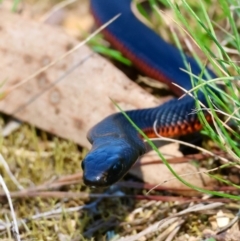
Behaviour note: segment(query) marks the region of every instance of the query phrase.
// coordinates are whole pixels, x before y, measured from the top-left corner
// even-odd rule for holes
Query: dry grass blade
[[[33,95],[27,102],[22,105],[19,106],[10,114],[14,116],[15,115],[19,112],[23,110],[29,105],[35,101],[45,93],[49,90],[55,86],[61,81],[63,80],[70,74],[86,61],[95,54],[93,53],[87,55],[77,63],[71,68],[62,75],[49,85],[46,86],[43,90],[39,92],[35,95]]]
[[[165,230],[155,239],[158,241],[167,241],[167,240],[171,241],[174,237],[175,234],[176,236],[176,232],[181,228],[181,226],[185,221],[182,219],[180,217],[177,221],[172,224]]]
[[[232,238],[236,234],[228,228],[239,221],[238,211],[239,205],[226,196],[222,198],[189,197],[169,194],[173,191],[190,191],[185,187],[181,189],[173,185],[174,180],[155,190],[150,195],[146,195],[148,190],[153,189],[153,184],[136,182],[132,177],[126,176],[125,183],[121,182],[115,185],[116,191],[102,194],[102,189],[90,189],[82,184],[82,171],[79,165],[87,150],[81,147],[89,147],[84,139],[86,134],[82,127],[87,130],[95,123],[90,121],[96,116],[96,122],[105,116],[98,116],[99,109],[105,110],[108,106],[112,107],[106,115],[112,114],[116,109],[103,99],[110,97],[122,106],[127,102],[127,109],[146,108],[158,105],[162,99],[148,95],[140,98],[132,89],[130,81],[125,81],[123,73],[116,77],[111,69],[101,67],[109,64],[96,54],[80,68],[76,68],[70,75],[66,75],[85,55],[85,51],[92,52],[85,46],[75,53],[74,51],[82,46],[76,39],[62,32],[61,27],[68,31],[70,22],[77,26],[78,36],[82,36],[81,29],[82,16],[89,6],[89,0],[65,0],[60,3],[53,1],[34,1],[21,5],[21,14],[12,15],[12,24],[4,25],[8,22],[3,11],[0,31],[3,35],[1,43],[2,67],[3,78],[7,80],[2,89],[7,94],[11,92],[1,103],[10,111],[3,112],[10,116],[15,110],[20,112],[15,116],[25,122],[31,121],[32,127],[23,123],[18,130],[7,134],[0,142],[1,154],[6,158],[1,162],[5,186],[9,191],[0,191],[1,209],[0,222],[1,240],[19,239],[16,227],[20,228],[19,233],[22,240],[59,240],[63,241],[98,240],[132,241],[137,240],[154,240],[158,241],[216,239],[221,238],[222,233],[230,233]],[[223,185],[203,183],[206,190],[228,195],[238,195],[240,179],[236,167],[231,165],[237,158],[233,155],[212,151],[217,145],[208,140],[210,152],[190,144],[185,144],[199,151],[197,155],[190,155],[169,160],[168,163],[187,162],[196,169],[184,169],[179,175],[190,177],[190,183],[194,179],[192,174],[210,172],[226,166],[227,172],[222,169],[213,174],[215,178],[224,178]],[[180,33],[180,43],[185,41],[184,46],[192,55],[200,53],[201,43],[182,23],[175,21],[174,10],[166,6],[162,13],[153,3],[155,0],[149,4],[163,16],[162,20],[153,19],[158,24],[165,20],[169,26],[157,25],[153,29],[159,28],[164,38],[172,41],[170,31]],[[49,98],[55,88],[60,90],[62,96],[57,117],[52,121],[53,125],[41,126],[33,117],[43,120],[54,114],[55,106],[48,110]],[[223,124],[227,128],[228,120],[238,121],[239,104],[233,101],[228,105],[236,107],[227,115],[213,105],[212,110],[203,106],[199,108],[208,111],[216,111],[228,118]],[[58,19],[58,9],[63,23],[58,22],[60,28],[55,29],[42,23],[35,23],[29,18],[22,18],[22,16],[30,16],[34,12],[38,12],[34,19],[42,21]],[[201,4],[207,4],[207,11],[212,12],[211,16],[219,16],[219,9],[208,1],[200,1],[200,5],[193,3],[196,14],[201,13]],[[216,56],[211,62],[213,67],[220,68],[217,72],[227,76],[228,63],[221,63],[222,58]],[[178,6],[182,16],[186,17],[189,27],[197,27],[197,21],[189,19],[190,11],[186,12],[182,4],[193,2],[180,1]],[[229,224],[215,227],[217,208],[229,217]],[[236,55],[234,48],[227,38],[222,48]],[[17,219],[12,226],[12,204],[8,203],[9,196],[13,203]],[[61,133],[78,135],[72,138],[55,132],[57,123]],[[19,31],[19,36],[13,42],[14,36],[8,35],[8,30],[15,33]],[[222,143],[227,144],[221,128],[218,132],[222,139]],[[230,40],[231,30],[222,26]],[[103,43],[100,35],[91,42]],[[39,116],[34,110],[42,110],[47,114]],[[213,235],[209,237],[203,233],[207,228]],[[52,87],[51,83],[56,85],[44,95],[39,94]],[[224,77],[222,80],[236,81],[233,77]],[[31,117],[22,118],[25,113],[34,113]],[[2,126],[9,119],[4,117],[0,121]],[[83,108],[84,105],[90,110],[89,117]],[[165,138],[162,141],[184,143]],[[40,103],[43,99],[47,103],[42,109]],[[170,158],[177,154],[170,148]],[[10,109],[10,102],[14,102],[18,105]],[[221,78],[217,78],[208,83],[220,82]],[[217,167],[222,160],[228,164]],[[185,93],[191,95],[197,87]],[[191,71],[182,70],[195,78]],[[134,11],[142,13],[134,4]],[[26,51],[21,47],[22,43],[27,45]],[[216,50],[210,44],[206,44],[209,49]],[[25,95],[28,86],[31,94]],[[74,2],[74,7],[64,7]],[[90,26],[93,18],[89,12]],[[13,72],[18,73],[11,78],[8,78]],[[65,80],[56,86],[58,82],[66,76]],[[172,176],[162,179],[172,181]],[[42,11],[40,4],[47,4]],[[68,86],[75,90],[68,93]],[[114,87],[108,82],[108,78],[114,83]],[[74,106],[67,103],[76,103],[76,112]],[[228,186],[228,181],[237,185]],[[148,81],[147,85],[157,86]],[[121,89],[122,84],[127,91]],[[94,71],[90,66],[93,62]],[[200,21],[204,22],[202,14]],[[19,92],[23,97],[17,97]],[[34,33],[35,28],[40,31]],[[19,56],[15,56],[21,49]],[[45,58],[49,50],[50,55]],[[93,101],[98,104],[92,106]],[[205,160],[198,164],[198,160]],[[209,171],[202,171],[202,167]],[[162,168],[160,174],[165,173]],[[149,172],[152,177],[154,172]],[[64,137],[64,140],[56,136]],[[90,81],[92,85],[87,86]],[[32,126],[39,128],[35,130]]]
[[[225,204],[218,202],[220,203],[206,204],[207,205],[202,204],[198,204],[190,207],[172,216],[166,218],[148,227],[139,233],[135,235],[129,237],[123,238],[118,239],[117,241],[134,241],[139,240],[143,237],[149,234],[157,231],[162,232],[163,232],[164,229],[169,227],[169,226],[174,224],[176,222],[182,223],[182,220],[178,218],[186,214],[194,212],[203,211],[220,207]],[[174,225],[174,228],[177,228],[178,225]]]
[[[159,138],[156,138],[150,139],[154,141],[155,140],[159,140],[168,142],[172,142],[180,144],[193,148],[209,155],[213,157],[216,157],[222,160],[223,162],[228,163],[229,163],[229,160],[224,157],[217,155],[214,153],[210,151],[195,145],[190,143],[174,139],[165,137],[162,137],[162,136],[158,134],[156,127],[156,123],[157,123],[155,120],[154,127],[153,126],[154,130],[154,131],[157,136],[159,136]]]
[[[7,163],[1,154],[0,155],[0,164],[3,165],[4,168],[10,178],[15,185],[16,185],[19,190],[23,190],[24,189],[22,185],[20,184],[11,171]]]
[[[17,241],[21,241],[19,234],[18,224],[17,221],[13,206],[10,194],[8,189],[4,181],[4,180],[0,174],[0,182],[6,195],[9,205],[10,208],[13,221],[13,228],[11,223],[11,225],[12,231],[14,236],[16,240]]]
[[[45,219],[51,218],[53,217],[57,217],[63,213],[67,213],[78,212],[85,209],[95,209],[97,204],[102,200],[102,197],[99,197],[97,200],[89,204],[85,205],[68,208],[62,208],[64,207],[56,208],[56,209],[41,213],[19,220],[15,222],[15,230],[18,230],[18,227],[29,222],[31,220],[35,220],[44,218]],[[13,225],[10,223],[5,223],[0,225],[0,230],[2,231],[7,229],[11,227]],[[20,241],[19,239],[18,241]]]
[[[47,65],[37,71],[22,81],[8,89],[4,94],[5,95],[9,94],[11,92],[15,89],[21,86],[37,76],[48,69],[53,66],[61,60],[65,58],[83,46],[90,40],[104,29],[110,24],[118,18],[121,14],[119,14],[117,15],[104,24],[99,28],[91,34],[83,41],[78,44],[67,52],[61,56],[57,59],[53,61]]]
[[[58,3],[48,12],[43,16],[42,15],[41,21],[43,22],[47,22],[48,19],[56,12],[63,8],[64,8],[69,5],[76,2],[76,0],[66,0],[64,1],[63,1],[59,3]]]

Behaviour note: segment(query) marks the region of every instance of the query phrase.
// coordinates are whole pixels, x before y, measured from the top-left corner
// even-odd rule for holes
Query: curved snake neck
[[[172,88],[172,82],[176,83],[186,89],[190,89],[192,86],[190,76],[180,69],[185,67],[181,52],[177,49],[163,40],[155,33],[149,29],[135,18],[130,9],[130,0],[91,0],[91,7],[98,24],[104,23],[119,13],[123,14],[115,22],[106,29],[104,33],[114,46],[123,52],[138,67],[144,72],[153,77],[168,84]],[[88,134],[88,139],[92,144],[92,148],[81,164],[84,171],[83,180],[86,185],[97,186],[105,186],[113,184],[123,177],[140,156],[146,152],[146,147],[141,137],[122,113],[117,113],[106,118],[92,128]],[[126,111],[127,114],[137,126],[143,130],[150,137],[155,137],[158,135],[172,137],[189,134],[198,131],[202,128],[196,113],[192,114],[195,104],[194,99],[189,96],[185,96],[179,100],[174,99],[160,106],[153,108],[138,110]],[[186,56],[186,60],[190,64],[193,74],[197,75],[201,74],[201,70],[194,59]],[[203,94],[199,91],[198,99],[207,104]],[[210,76],[215,76],[209,69]],[[180,93],[174,87],[175,93]],[[155,130],[153,127],[155,122]]]

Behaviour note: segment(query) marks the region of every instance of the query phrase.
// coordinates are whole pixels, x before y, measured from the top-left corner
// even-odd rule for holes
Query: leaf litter
[[[240,233],[238,224],[239,220],[238,213],[239,205],[232,202],[227,204],[219,202],[211,203],[210,197],[203,197],[199,204],[194,204],[191,200],[183,201],[177,196],[175,201],[159,201],[151,200],[150,196],[144,196],[147,190],[132,187],[124,188],[114,187],[103,190],[91,190],[83,185],[81,181],[81,169],[79,163],[86,153],[87,149],[79,147],[73,142],[65,140],[23,123],[8,131],[6,136],[1,138],[1,144],[0,149],[5,161],[1,162],[1,174],[4,178],[1,184],[10,191],[11,201],[5,199],[5,194],[1,192],[0,233],[1,240],[126,240],[193,240],[202,240],[205,236],[205,240],[239,240]],[[81,28],[79,24],[81,18],[76,13],[74,7],[64,7],[54,11],[55,2],[43,1],[40,6],[35,3],[27,3],[27,7],[20,6],[24,16],[32,16],[32,11],[37,11],[37,15],[41,21],[51,22],[49,17],[60,18],[53,24],[59,24],[68,29],[70,34],[79,37],[78,33]],[[15,121],[2,114],[1,121],[1,128],[6,132],[6,123]],[[169,192],[153,190],[153,195],[164,195],[171,200]],[[12,222],[12,217],[9,206],[14,206],[14,213],[17,219],[17,224]],[[92,23],[83,25],[89,29],[93,23],[90,15],[86,14],[86,20]],[[168,177],[152,181],[156,184],[162,180],[167,181]],[[61,10],[65,10],[65,14],[55,14]],[[176,156],[177,150],[169,153]],[[2,1],[9,7],[9,1]],[[88,5],[88,0],[80,3]],[[145,198],[138,200],[139,194]],[[153,164],[151,171],[157,168]],[[153,157],[150,161],[157,158]]]

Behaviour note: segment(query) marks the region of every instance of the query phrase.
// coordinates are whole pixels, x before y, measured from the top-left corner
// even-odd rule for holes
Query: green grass
[[[240,140],[240,135],[237,131],[238,126],[240,126],[240,100],[239,89],[238,85],[240,69],[237,62],[233,60],[233,56],[226,51],[221,42],[225,41],[225,46],[233,49],[239,52],[240,48],[240,38],[238,32],[239,27],[232,17],[236,15],[239,16],[240,12],[238,8],[233,8],[234,3],[238,6],[236,1],[219,0],[219,6],[215,8],[214,18],[209,16],[207,9],[213,9],[211,5],[213,1],[188,1],[182,0],[176,4],[169,0],[149,0],[149,3],[160,23],[164,25],[164,19],[168,16],[160,11],[159,3],[163,4],[168,10],[168,15],[177,23],[174,25],[175,31],[172,31],[172,38],[178,48],[183,51],[180,40],[190,36],[205,56],[205,61],[200,60],[197,53],[192,50],[190,52],[208,77],[210,81],[207,82],[199,76],[195,76],[191,73],[191,69],[183,55],[182,55],[185,62],[187,72],[198,81],[192,93],[196,98],[196,94],[199,89],[204,92],[208,101],[208,110],[212,115],[214,119],[214,127],[207,122],[201,109],[203,108],[198,101],[195,109],[198,111],[199,117],[204,126],[202,133],[210,138],[220,148],[229,154],[234,161],[228,165],[224,165],[220,168],[226,168],[229,166],[238,164],[240,160],[240,150],[239,146]],[[155,151],[157,151],[159,156],[169,168],[175,177],[188,186],[198,191],[213,195],[240,200],[238,196],[222,193],[209,191],[193,186],[177,175],[161,154],[150,140],[146,139]],[[99,41],[93,41],[93,49],[98,52],[114,59],[127,65],[132,63],[124,58],[120,52],[113,50]],[[211,80],[205,67],[208,63],[214,71],[219,77],[215,79]],[[145,18],[150,20],[151,18],[140,3],[138,6],[139,13]],[[221,23],[225,21],[228,22],[229,29],[225,29],[217,22]],[[221,182],[226,183],[226,181],[218,176],[210,175],[214,178]],[[208,86],[221,93],[217,95],[209,90]],[[218,84],[220,83],[224,85],[224,90],[219,89]],[[221,111],[221,117],[219,117],[219,111]],[[230,186],[235,184],[228,182]],[[168,29],[169,31],[169,25],[165,24]],[[228,122],[224,123],[227,118]],[[228,125],[231,126],[229,131]]]
[[[120,62],[128,66],[131,66],[132,64],[130,60],[124,57],[121,53],[121,52],[118,51],[110,48],[103,45],[98,44],[92,47],[92,48],[94,51],[107,57],[109,57],[118,61],[119,62]]]
[[[198,81],[197,85],[193,94],[199,89],[205,93],[209,105],[208,109],[214,118],[214,127],[208,123],[204,116],[199,102],[196,107],[198,111],[200,119],[205,127],[203,133],[212,139],[215,144],[230,155],[235,162],[230,164],[238,164],[240,160],[240,151],[239,146],[240,140],[240,136],[237,129],[240,125],[240,98],[238,85],[240,69],[237,62],[233,61],[231,56],[222,45],[220,41],[227,41],[226,46],[230,46],[239,52],[239,40],[238,27],[232,16],[239,14],[239,9],[234,14],[230,8],[232,7],[229,1],[223,0],[219,1],[221,12],[216,16],[216,20],[220,19],[229,22],[229,29],[223,31],[220,29],[224,37],[220,40],[216,32],[218,29],[214,20],[209,17],[207,11],[210,7],[211,1],[198,1],[199,6],[196,12],[196,6],[184,0],[175,5],[172,1],[166,0],[162,1],[150,0],[149,1],[155,13],[159,18],[166,18],[166,15],[159,10],[158,6],[158,2],[162,3],[166,6],[171,9],[171,16],[177,23],[174,27],[181,33],[179,37],[173,30],[173,39],[180,50],[183,50],[179,39],[186,38],[185,31],[194,40],[206,57],[208,63],[210,63],[214,71],[219,77],[213,80],[206,82],[199,76],[194,76]],[[187,186],[204,193],[233,199],[240,200],[239,196],[231,195],[224,193],[215,192],[206,190],[193,186],[177,175],[158,150],[150,140],[132,123],[145,138],[149,144],[156,152],[176,178],[182,182]],[[204,73],[206,62],[201,62],[196,53],[192,51],[191,53],[201,67]],[[209,99],[209,91],[207,91],[207,86],[211,86],[214,89],[220,91],[219,96],[212,92]],[[184,58],[187,72],[193,77],[191,70]],[[217,84],[222,83],[225,89],[224,91],[220,90]],[[221,182],[226,183],[226,180],[218,177],[214,177]],[[228,126],[229,122],[233,127],[233,131],[229,130]],[[219,118],[219,110],[225,118]],[[230,185],[235,185],[230,182],[227,183]],[[188,24],[191,22],[197,23],[195,24]],[[227,118],[228,122],[224,123]],[[211,49],[215,49],[214,53]],[[185,32],[183,33],[183,28]]]
[[[122,53],[110,47],[106,42],[107,41],[103,41],[103,36],[102,34],[98,34],[98,35],[90,40],[88,44],[94,51],[105,56],[115,60],[125,65],[130,66],[132,65],[131,61],[123,56]]]
[[[178,23],[191,34],[206,56],[207,61],[200,60],[197,53],[190,52],[202,66],[203,70],[208,61],[219,77],[207,83],[215,88],[214,83],[223,82],[227,90],[221,92],[221,98],[213,95],[213,100],[226,114],[231,115],[231,125],[235,126],[235,132],[230,131],[224,127],[214,108],[210,102],[210,109],[216,122],[217,132],[207,122],[199,110],[199,115],[207,128],[201,132],[213,140],[214,145],[229,153],[232,158],[238,162],[240,137],[238,129],[240,116],[237,110],[240,106],[239,99],[239,91],[236,84],[238,80],[239,71],[237,59],[223,48],[221,42],[225,41],[227,47],[239,51],[239,37],[237,33],[239,28],[231,16],[240,16],[240,11],[236,8],[233,15],[230,10],[230,5],[238,1],[225,1],[221,0],[217,3],[222,7],[213,6],[210,1],[197,2],[193,0],[179,2],[177,6],[166,0],[165,5],[171,17],[175,17]],[[172,210],[183,210],[187,204],[182,205],[171,202],[161,202],[149,204],[149,200],[138,201],[132,198],[115,198],[107,199],[100,203],[96,210],[88,212],[76,212],[72,213],[64,212],[56,217],[31,220],[31,217],[37,213],[43,213],[61,207],[65,209],[83,205],[92,200],[75,197],[61,199],[50,197],[46,198],[36,197],[38,198],[14,199],[14,207],[18,218],[30,218],[29,222],[21,228],[20,232],[23,240],[35,239],[40,240],[56,240],[60,238],[57,234],[62,234],[72,240],[94,240],[90,237],[84,239],[80,237],[86,230],[90,230],[98,225],[99,221],[106,222],[113,216],[119,220],[119,226],[111,227],[106,231],[104,227],[93,233],[96,240],[106,240],[107,231],[111,231],[113,235],[119,236],[130,235],[143,230],[153,223],[172,213]],[[14,175],[25,188],[37,186],[55,178],[81,171],[80,162],[86,151],[85,149],[80,151],[74,143],[53,136],[49,137],[43,130],[37,132],[33,127],[23,124],[19,130],[13,133],[8,137],[0,140],[0,149]],[[195,214],[196,224],[189,216],[185,216],[186,222],[180,234],[185,233],[196,236],[206,227],[210,227],[209,217],[214,218],[214,214],[206,214],[205,219],[201,215]],[[159,1],[149,0],[152,5],[157,23],[161,23],[161,30],[166,38],[175,42],[178,47],[185,49],[181,44],[183,37],[175,33],[169,35],[169,28],[155,7]],[[95,50],[126,64],[131,63],[102,41],[100,35],[94,44]],[[195,187],[185,182],[184,178],[178,176],[165,159],[165,163],[176,177],[190,187],[201,192],[228,198],[232,200],[239,200],[239,196],[224,193],[213,192]],[[80,191],[96,193],[100,190],[90,190],[80,183],[63,187],[58,191],[65,192],[76,192],[76,196]],[[12,219],[8,211],[9,207],[7,203],[3,201],[1,205],[0,219],[6,222]],[[0,170],[10,191],[17,190],[15,185],[10,179],[2,166]],[[238,186],[222,178],[222,176],[211,173],[213,178],[226,185]],[[145,194],[145,191],[122,189],[125,194]],[[201,77],[196,77],[199,81],[197,89],[205,91],[206,83],[202,81]],[[238,205],[225,208],[233,214],[238,210],[239,206]],[[12,234],[9,229],[6,233],[2,232],[1,238],[11,238]],[[142,14],[149,19],[152,19],[144,9],[139,7]],[[229,29],[224,28],[223,21],[228,21]],[[209,18],[206,9],[214,14]],[[20,1],[14,1],[15,10]],[[223,164],[220,168],[227,168],[228,164]],[[216,31],[221,32],[221,41]],[[205,241],[214,241],[214,238],[209,238]],[[186,65],[187,72],[191,72],[190,68]],[[155,240],[156,235],[149,239]],[[201,228],[198,221],[202,221]],[[163,156],[159,153],[160,157],[164,160]],[[160,192],[155,192],[156,197]],[[235,165],[234,162],[228,165]]]
[[[21,2],[21,0],[14,0],[13,2],[12,11],[15,12],[16,12],[18,7]]]

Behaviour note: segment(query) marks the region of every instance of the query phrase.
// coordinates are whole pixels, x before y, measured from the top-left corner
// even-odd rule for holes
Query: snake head
[[[86,185],[94,187],[101,186],[107,186],[111,185],[116,182],[124,176],[133,164],[134,164],[138,157],[138,153],[136,153],[127,145],[122,145],[122,143],[104,143],[104,145],[96,146],[98,147],[93,147],[91,151],[87,155],[82,162],[83,176],[83,180]]]

